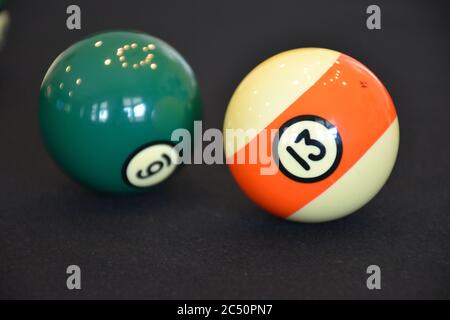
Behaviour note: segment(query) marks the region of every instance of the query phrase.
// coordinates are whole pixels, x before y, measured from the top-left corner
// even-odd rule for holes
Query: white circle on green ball
[[[126,178],[131,185],[140,188],[150,187],[160,183],[169,177],[175,170],[180,159],[178,154],[172,146],[167,144],[154,144],[143,149],[136,153],[128,163],[126,170],[125,169]]]

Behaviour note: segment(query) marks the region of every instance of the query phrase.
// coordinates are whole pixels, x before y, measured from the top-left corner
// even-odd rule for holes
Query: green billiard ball
[[[174,130],[182,128],[193,132],[194,122],[201,119],[201,101],[198,86],[192,69],[176,50],[160,39],[138,32],[115,31],[92,35],[67,49],[53,62],[43,80],[40,91],[39,119],[44,143],[51,156],[62,170],[69,176],[80,183],[101,192],[114,193],[124,193],[140,191],[158,184],[170,176],[176,168],[180,158],[175,150],[171,135]]]

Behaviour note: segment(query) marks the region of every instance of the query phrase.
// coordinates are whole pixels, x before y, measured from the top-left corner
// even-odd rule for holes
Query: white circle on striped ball
[[[276,152],[275,156],[278,161],[279,168],[287,177],[300,182],[309,183],[316,182],[326,178],[335,170],[342,156],[342,143],[341,138],[336,127],[326,120],[320,117],[312,115],[303,115],[292,119],[285,123],[279,130],[279,139],[275,139],[274,151]]]

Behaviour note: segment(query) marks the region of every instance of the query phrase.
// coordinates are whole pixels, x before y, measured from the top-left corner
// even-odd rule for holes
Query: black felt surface
[[[292,298],[450,298],[450,190],[448,73],[450,56],[448,6],[444,1],[376,1],[382,10],[382,31],[368,31],[365,26],[367,1],[302,1],[298,0],[160,1],[75,1],[82,9],[82,31],[68,31],[65,27],[66,7],[74,1],[28,1],[9,1],[12,23],[7,46],[0,53],[0,268],[0,298],[195,298]],[[339,221],[316,225],[295,224],[274,218],[256,207],[238,189],[225,166],[187,166],[160,188],[144,195],[124,197],[99,196],[73,183],[58,170],[46,153],[41,142],[37,118],[37,99],[40,83],[49,65],[58,54],[74,42],[91,33],[111,29],[138,29],[162,38],[178,49],[191,64],[201,85],[204,103],[204,128],[221,127],[227,103],[238,83],[253,67],[275,53],[292,48],[310,46],[328,47],[347,53],[367,65],[382,79],[395,101],[401,125],[401,143],[398,161],[390,180],[374,200],[357,213]],[[75,263],[82,268],[82,291],[68,291],[65,285],[65,268]],[[366,266],[377,263],[382,269],[382,291],[369,291],[366,287]]]

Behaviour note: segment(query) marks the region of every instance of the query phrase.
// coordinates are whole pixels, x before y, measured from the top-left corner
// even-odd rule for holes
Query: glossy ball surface
[[[283,52],[263,62],[247,75],[237,88],[229,103],[224,122],[224,130],[251,132],[243,139],[228,139],[225,132],[225,151],[230,170],[238,184],[250,199],[269,212],[282,218],[300,222],[322,222],[341,218],[359,209],[372,199],[387,181],[395,163],[399,144],[399,127],[395,107],[385,87],[372,72],[358,61],[346,55],[332,50],[317,48],[305,48]],[[269,163],[259,156],[256,163],[237,159],[248,159],[255,142],[260,156],[262,146],[267,148],[274,170],[268,172]]]
[[[102,192],[117,193],[135,192],[155,185],[169,177],[175,169],[178,155],[172,150],[171,133],[180,127],[193,131],[193,121],[201,119],[201,101],[197,83],[191,68],[178,52],[160,39],[138,32],[117,31],[95,34],[75,44],[62,53],[50,67],[41,85],[39,117],[43,139],[49,153],[63,171],[81,184]]]

